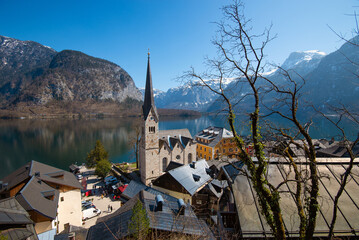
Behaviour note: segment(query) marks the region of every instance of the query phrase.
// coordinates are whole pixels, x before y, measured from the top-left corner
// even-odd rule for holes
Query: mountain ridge
[[[130,75],[126,71],[116,64],[103,59],[93,57],[78,51],[70,50],[64,50],[59,52],[35,42],[31,41],[23,41],[7,37],[0,36],[0,106],[2,110],[11,111],[17,111],[25,113],[29,112],[29,108],[43,109],[44,113],[74,111],[102,113],[106,105],[112,105],[114,114],[123,114],[127,111],[132,112],[139,111],[141,103],[141,95]],[[97,108],[82,109],[74,105],[83,105],[83,103],[88,106],[95,103],[102,106]],[[127,106],[130,101],[133,106]],[[50,109],[47,108],[48,104],[52,106]],[[57,109],[51,112],[52,108]]]

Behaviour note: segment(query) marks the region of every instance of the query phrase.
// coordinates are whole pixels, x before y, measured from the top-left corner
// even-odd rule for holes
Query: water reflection
[[[4,120],[0,121],[0,161],[3,167],[0,170],[0,178],[31,160],[43,162],[66,170],[70,164],[76,162],[80,163],[84,162],[87,154],[93,147],[97,139],[101,140],[109,153],[111,161],[120,162],[127,161],[133,158],[129,153],[131,149],[131,145],[129,144],[135,135],[133,119],[105,119],[97,120]]]
[[[67,119],[49,120],[0,120],[0,178],[15,170],[32,159],[37,161],[46,163],[59,168],[67,170],[69,165],[76,162],[80,164],[85,161],[86,155],[93,147],[97,139],[101,140],[108,151],[110,156],[110,160],[114,162],[134,161],[134,154],[132,148],[136,133],[135,129],[141,119],[135,118],[121,118],[123,119],[65,120]],[[200,118],[161,118],[159,126],[160,130],[187,128],[193,136],[201,130],[209,126],[225,127],[229,129],[226,116],[217,115],[219,116],[204,116]],[[310,131],[313,138],[330,138],[337,135],[338,131],[334,129],[326,120],[316,119]],[[248,135],[250,127],[248,117],[239,115],[236,119],[236,124],[238,132],[242,135]],[[345,129],[351,134],[349,137],[354,138],[358,133],[358,127],[346,123]],[[290,126],[286,122],[273,118],[272,121],[281,126]]]

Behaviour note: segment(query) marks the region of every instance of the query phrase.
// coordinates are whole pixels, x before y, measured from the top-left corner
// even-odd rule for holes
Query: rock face
[[[20,41],[15,39],[4,37],[0,37],[0,104],[4,108],[21,104],[32,105],[45,105],[52,102],[66,103],[89,102],[89,101],[97,103],[106,102],[115,102],[120,104],[129,100],[141,102],[141,93],[136,87],[132,79],[127,72],[117,65],[108,61],[101,59],[92,57],[77,51],[65,50],[58,53],[54,50],[37,43],[29,41]]]
[[[56,51],[48,47],[46,47],[38,43],[31,41],[22,41],[7,37],[0,36],[0,103],[8,103],[8,99],[19,93],[26,78],[28,78],[28,72],[35,71],[38,69],[45,68],[50,62],[53,57],[56,53]]]
[[[50,63],[48,68],[39,76],[35,77],[31,84],[24,90],[22,95],[16,101],[32,101],[41,104],[45,104],[52,100],[65,101],[79,101],[90,100],[101,101],[110,100],[122,103],[126,98],[130,98],[141,101],[141,94],[134,84],[132,78],[120,67],[110,62],[100,59],[92,57],[77,51],[64,50],[55,55]]]

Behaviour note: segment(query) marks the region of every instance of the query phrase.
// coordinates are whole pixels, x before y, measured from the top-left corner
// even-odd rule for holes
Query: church
[[[180,164],[188,164],[196,160],[196,143],[193,139],[188,129],[163,130],[159,131],[159,116],[154,102],[154,98],[150,65],[150,55],[148,52],[148,60],[146,81],[144,101],[142,108],[143,112],[142,119],[141,137],[139,147],[139,168],[142,182],[147,185],[149,184],[158,177],[162,175],[171,161]]]

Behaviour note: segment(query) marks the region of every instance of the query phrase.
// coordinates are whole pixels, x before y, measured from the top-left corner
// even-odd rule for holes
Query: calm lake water
[[[134,123],[139,119],[129,118],[121,119],[96,119],[90,120],[86,119],[76,120],[59,119],[53,120],[0,120],[0,179],[30,161],[34,160],[67,170],[69,165],[76,162],[80,164],[84,162],[87,154],[94,146],[97,139],[101,140],[105,147],[109,153],[111,162],[117,162],[134,161],[134,154],[132,148],[132,143],[135,137]],[[159,126],[161,130],[171,129],[188,128],[192,136],[201,130],[209,126],[216,126],[229,128],[225,117],[219,116],[205,116],[195,119],[191,118],[161,119]],[[317,122],[310,130],[313,138],[329,138],[337,133],[325,120]],[[237,125],[240,133],[244,135],[248,134],[248,121],[238,118]],[[350,131],[355,137],[359,130],[353,127],[349,128]],[[285,125],[279,122],[278,124]]]

